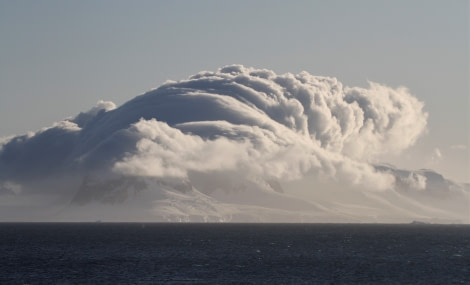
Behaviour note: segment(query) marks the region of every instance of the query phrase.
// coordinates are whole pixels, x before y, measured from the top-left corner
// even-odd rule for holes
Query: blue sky
[[[348,86],[367,86],[368,80],[395,87],[403,85],[409,88],[411,93],[425,103],[425,110],[429,112],[428,133],[413,147],[400,155],[382,159],[406,168],[432,168],[456,180],[469,182],[469,75],[468,66],[469,12],[468,1],[229,1],[4,1],[0,2],[0,131],[0,137],[33,131],[88,109],[101,99],[121,104],[169,79],[176,80],[183,79],[202,70],[215,70],[225,65],[237,63],[258,68],[268,68],[278,73],[307,71],[311,74],[333,76]]]

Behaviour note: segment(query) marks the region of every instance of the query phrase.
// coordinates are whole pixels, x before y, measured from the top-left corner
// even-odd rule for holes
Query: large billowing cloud
[[[90,110],[34,133],[0,140],[0,189],[4,192],[32,192],[54,180],[54,190],[58,192],[73,188],[73,181],[82,181],[81,177],[97,176],[104,177],[138,177],[189,180],[194,177],[230,176],[253,181],[253,177],[282,181],[299,179],[304,176],[325,177],[347,184],[353,184],[365,189],[382,191],[396,187],[398,178],[390,171],[382,171],[368,162],[385,153],[398,153],[412,145],[426,130],[427,115],[423,110],[423,104],[404,88],[395,89],[372,82],[368,88],[345,87],[335,78],[314,76],[307,73],[278,75],[269,70],[232,65],[213,72],[201,72],[185,80],[167,82],[155,89],[133,99],[117,108],[113,103],[101,101]],[[425,179],[415,175],[402,180],[421,189],[425,188]],[[65,179],[70,179],[67,187],[60,187]]]

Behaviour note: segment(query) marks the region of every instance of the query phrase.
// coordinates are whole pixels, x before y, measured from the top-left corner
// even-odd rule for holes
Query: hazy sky
[[[33,131],[88,109],[101,99],[110,100],[119,105],[169,79],[176,80],[183,79],[202,70],[213,70],[229,64],[237,63],[258,68],[269,68],[278,73],[307,71],[311,74],[333,76],[349,86],[367,86],[368,80],[395,87],[402,85],[408,87],[411,93],[425,103],[425,110],[429,113],[428,132],[416,145],[399,156],[386,157],[382,160],[406,168],[432,168],[455,180],[469,182],[469,60],[468,52],[469,32],[469,1],[185,1],[20,1],[0,1],[0,137]]]

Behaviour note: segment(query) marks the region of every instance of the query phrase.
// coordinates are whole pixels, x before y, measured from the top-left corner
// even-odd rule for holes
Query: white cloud
[[[439,148],[434,148],[431,156],[431,159],[433,163],[437,163],[441,160],[443,156]]]
[[[117,108],[113,103],[101,101],[89,111],[81,113],[74,118],[64,121],[42,130],[31,137],[22,136],[3,143],[0,166],[13,176],[22,173],[33,172],[48,160],[52,160],[63,169],[94,171],[89,167],[99,167],[133,175],[156,176],[174,175],[185,176],[188,170],[208,171],[224,169],[249,169],[255,173],[286,179],[298,178],[307,173],[335,176],[340,175],[351,183],[367,184],[369,188],[385,189],[391,187],[392,180],[375,171],[367,162],[376,155],[401,151],[414,144],[419,136],[426,130],[427,114],[422,110],[423,104],[410,94],[406,88],[393,89],[376,83],[370,83],[369,88],[344,87],[336,78],[314,76],[307,73],[278,75],[271,71],[231,65],[214,72],[202,72],[184,80],[167,82],[158,88],[136,98]],[[8,157],[20,150],[33,153],[23,159],[16,159],[12,169]],[[53,175],[56,168],[44,169],[38,173],[49,172]],[[44,154],[44,149],[52,149],[47,160]]]
[[[8,181],[6,181],[1,184],[0,185],[0,192],[3,191],[16,195],[20,194],[22,190],[22,189],[21,185]]]
[[[378,154],[398,152],[414,144],[419,136],[426,131],[427,114],[422,110],[423,104],[410,94],[406,88],[393,89],[373,82],[369,88],[344,88],[336,78],[313,76],[307,73],[278,75],[268,70],[258,70],[237,65],[222,68],[216,72],[202,72],[186,80],[168,82],[154,90],[127,103],[119,112],[124,113],[129,109],[141,111],[141,116],[146,119],[154,118],[192,135],[180,140],[190,142],[196,135],[204,140],[199,143],[210,145],[219,143],[220,138],[230,139],[226,146],[238,143],[233,149],[238,151],[226,151],[225,165],[247,165],[266,175],[285,178],[297,178],[308,172],[336,175],[342,174],[354,183],[365,183],[372,188],[384,189],[391,186],[391,178],[383,179],[366,162]],[[129,170],[144,162],[159,161],[157,169],[160,174],[166,173],[161,166],[166,165],[171,173],[183,174],[189,169],[205,169],[213,163],[212,157],[217,157],[216,152],[207,152],[204,157],[192,155],[193,159],[199,158],[199,162],[189,159],[176,159],[188,156],[188,152],[202,153],[199,149],[187,149],[162,162],[161,147],[161,142],[154,142],[159,150],[149,147],[150,141],[141,141],[138,145],[139,150],[117,164],[117,169]],[[214,145],[206,149],[218,149]],[[377,179],[377,184],[372,183],[373,179]],[[140,169],[139,173],[149,173]],[[146,135],[133,134],[138,137]],[[166,147],[165,152],[172,150]],[[356,167],[348,167],[353,163]],[[149,152],[158,154],[152,156]]]
[[[116,108],[116,106],[113,102],[100,100],[101,101],[98,101],[96,106],[85,112],[82,112],[74,118],[70,120],[75,123],[80,127],[83,127],[91,121],[98,115],[107,112]]]
[[[439,159],[442,158],[442,154],[440,150],[438,149],[440,148],[436,148],[435,147],[434,152],[435,157]]]
[[[310,75],[306,72],[279,75],[270,70],[249,68],[234,64],[214,72],[204,71],[182,81],[168,81],[158,88],[139,96],[116,108],[113,103],[101,101],[94,108],[35,133],[0,140],[0,183],[19,186],[22,193],[37,191],[36,181],[66,177],[63,187],[69,189],[75,186],[91,174],[97,177],[116,176],[175,179],[189,185],[193,176],[216,181],[211,185],[223,185],[215,180],[236,177],[230,180],[249,181],[254,185],[254,177],[290,181],[304,177],[329,177],[335,184],[348,188],[386,191],[400,185],[425,191],[427,181],[425,176],[407,174],[397,182],[398,170],[391,171],[374,166],[369,162],[385,154],[395,154],[413,145],[421,135],[425,133],[428,114],[422,110],[424,105],[404,87],[395,89],[376,83],[370,83],[368,88],[345,87],[335,78]],[[432,154],[437,160],[443,157],[437,147]],[[45,182],[43,188],[57,188],[58,182],[52,187]],[[320,191],[312,185],[309,191]]]
[[[457,145],[453,145],[452,144],[451,149],[460,150],[465,150],[467,149],[467,145],[461,144],[455,144]]]
[[[411,187],[418,190],[424,190],[426,187],[426,182],[427,178],[424,176],[418,173],[410,172],[409,176],[403,179],[405,183],[406,183]]]

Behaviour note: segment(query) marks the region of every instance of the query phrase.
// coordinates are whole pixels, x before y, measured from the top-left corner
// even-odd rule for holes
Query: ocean
[[[369,284],[470,284],[470,225],[312,224],[176,224],[154,223],[0,223],[0,284],[348,284],[352,283]]]

